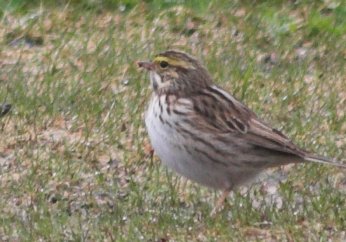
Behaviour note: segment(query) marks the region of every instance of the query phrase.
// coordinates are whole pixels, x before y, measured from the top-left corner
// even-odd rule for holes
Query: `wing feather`
[[[272,150],[276,152],[281,152],[289,156],[289,154],[303,158],[308,153],[301,149],[291,142],[292,141],[279,131],[271,128],[258,118],[256,114],[243,104],[225,91],[218,87],[214,86],[210,86],[206,90],[200,91],[198,95],[190,97],[193,101],[193,109],[196,115],[195,121],[200,130],[209,130],[215,132],[224,134],[226,133],[235,134],[238,139],[244,139],[247,144],[255,146],[258,149]]]

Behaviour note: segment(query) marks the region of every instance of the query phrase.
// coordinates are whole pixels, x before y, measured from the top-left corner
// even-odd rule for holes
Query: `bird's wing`
[[[271,128],[259,119],[256,114],[243,104],[225,91],[215,85],[198,92],[193,98],[193,108],[194,112],[197,116],[195,119],[195,126],[201,130],[207,130],[224,134],[227,133],[231,133],[237,137],[242,139],[246,139],[247,144],[254,146],[259,149],[270,150],[298,156],[303,158],[307,152],[297,147],[289,138],[288,138],[278,130]]]
[[[258,154],[273,154],[276,156],[291,158],[286,160],[281,164],[292,162],[302,162],[303,160],[337,166],[346,169],[346,165],[340,163],[325,157],[315,155],[296,146],[291,140],[278,130],[272,128],[257,117],[256,114],[243,104],[225,91],[215,86],[211,86],[201,91],[196,91],[196,93],[188,98],[189,101],[184,102],[190,107],[186,108],[191,112],[187,115],[192,115],[189,119],[185,119],[186,122],[190,122],[190,126],[201,133],[205,133],[214,134],[208,137],[216,137],[219,133],[220,137],[219,140],[227,140],[227,137],[232,137],[232,142],[252,147],[254,152]]]
[[[248,132],[249,128],[249,121],[251,117],[256,115],[252,111],[225,91],[215,86],[211,86],[207,88],[199,91],[189,98],[192,98],[193,112],[199,117],[195,119],[201,121],[201,128],[211,129],[215,132],[227,133],[232,132],[230,133],[238,132],[244,134]]]
[[[263,149],[275,150],[283,153],[292,154],[304,158],[308,152],[302,149],[297,146],[287,137],[281,132],[275,129],[271,128],[265,124],[257,118],[252,118],[250,121],[250,128],[246,138],[250,141],[249,142]]]

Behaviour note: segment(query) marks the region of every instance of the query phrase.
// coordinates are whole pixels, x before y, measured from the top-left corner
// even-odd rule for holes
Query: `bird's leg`
[[[154,150],[151,146],[150,154],[149,152],[150,161],[153,162],[154,154]]]
[[[151,162],[153,162],[154,152],[154,150],[150,143],[144,143],[144,150],[145,154],[149,156]]]
[[[225,190],[224,190],[220,198],[217,200],[216,205],[213,209],[211,213],[211,216],[215,216],[216,215],[218,211],[222,210],[223,206],[225,201],[232,189],[233,188],[229,188]]]

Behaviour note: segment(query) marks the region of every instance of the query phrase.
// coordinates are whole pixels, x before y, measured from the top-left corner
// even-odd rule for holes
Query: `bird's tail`
[[[331,165],[346,169],[346,164],[343,164],[337,161],[324,157],[311,154],[308,154],[303,158],[307,161],[315,162],[318,163]]]

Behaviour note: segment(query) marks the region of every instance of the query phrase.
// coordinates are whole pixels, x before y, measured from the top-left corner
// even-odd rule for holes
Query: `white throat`
[[[170,82],[168,81],[163,81],[161,76],[157,73],[153,71],[150,71],[150,78],[151,84],[153,88],[155,91],[162,88],[166,87],[170,85]]]

